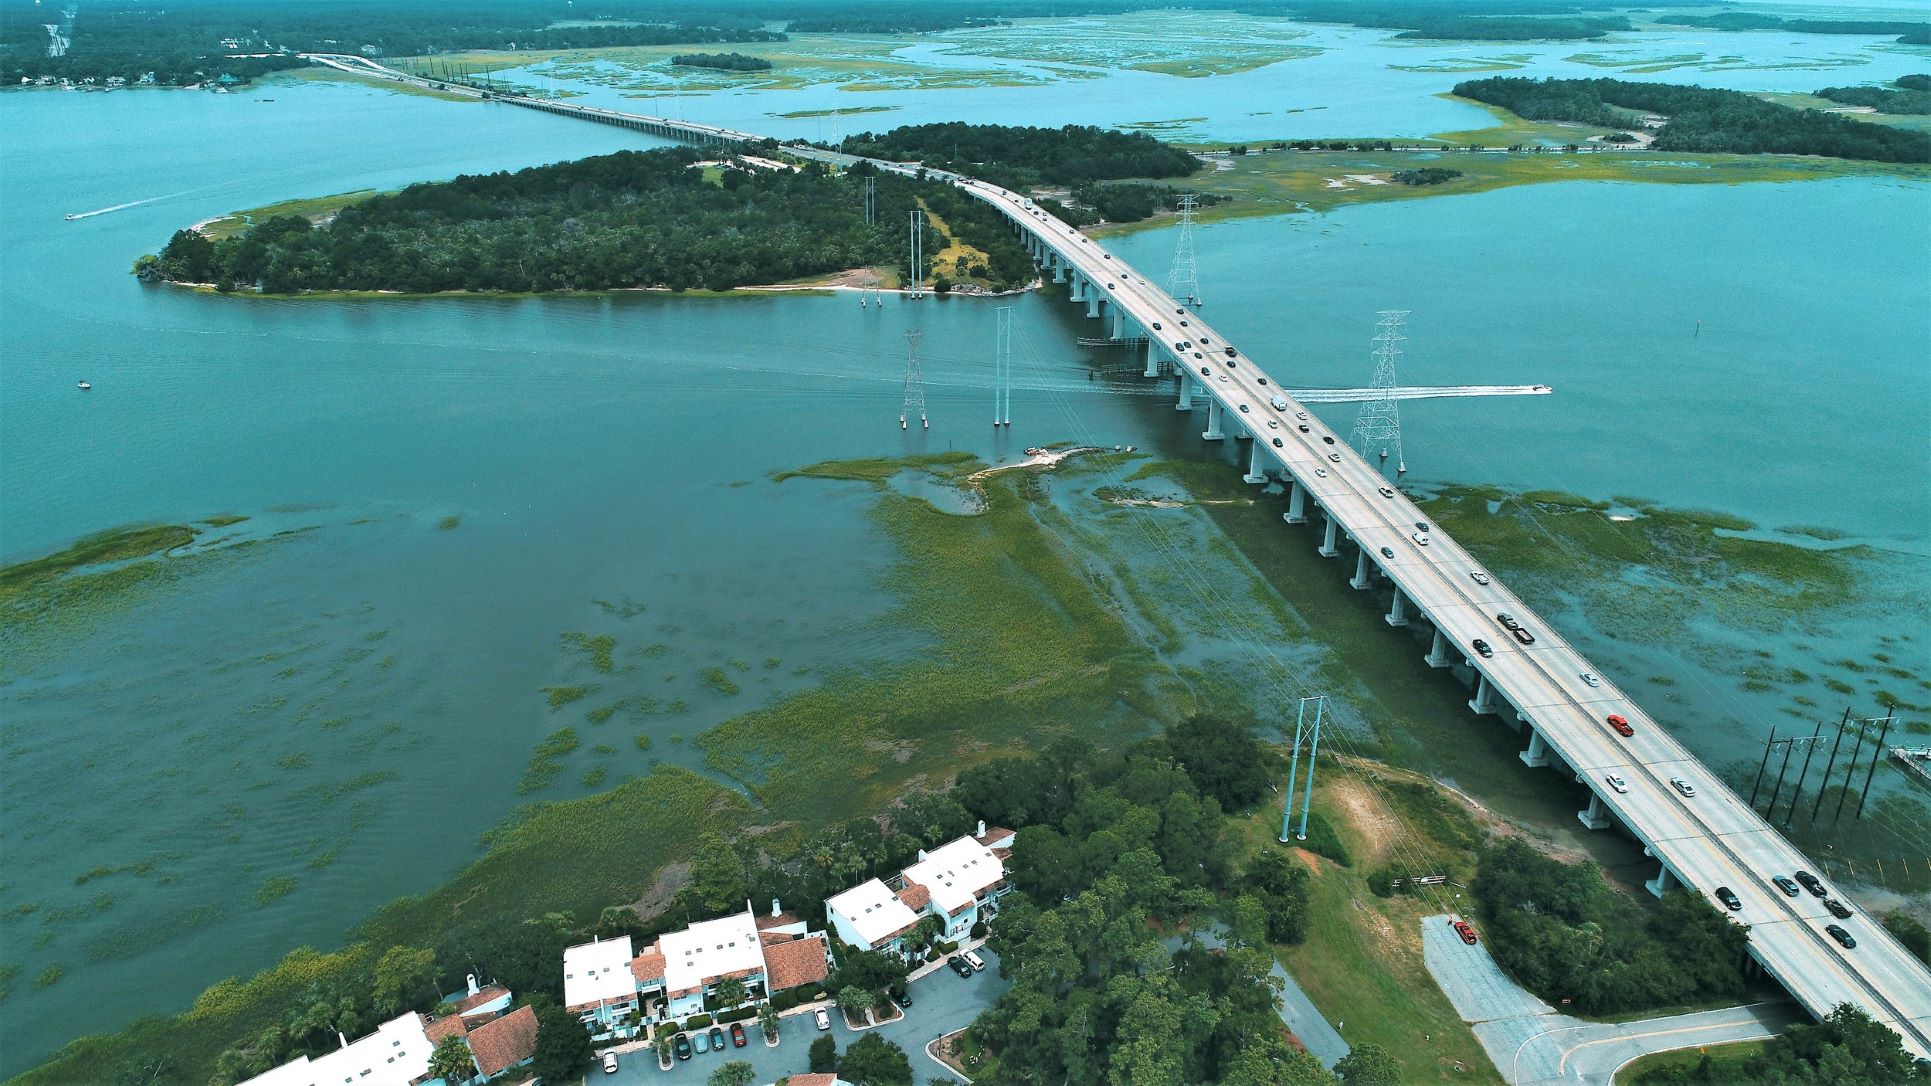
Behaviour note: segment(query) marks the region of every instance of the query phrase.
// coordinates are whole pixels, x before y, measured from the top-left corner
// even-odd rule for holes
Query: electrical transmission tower
[[[1373,340],[1379,345],[1375,351],[1376,368],[1371,387],[1375,395],[1362,403],[1350,439],[1365,457],[1375,451],[1384,463],[1392,451],[1396,459],[1398,475],[1406,472],[1405,459],[1402,450],[1398,404],[1390,393],[1397,387],[1396,360],[1400,353],[1398,343],[1406,339],[1400,332],[1408,310],[1385,310],[1379,312],[1382,319],[1377,326],[1382,331]]]
[[[909,268],[911,277],[910,290],[913,298],[923,297],[923,282],[925,267],[923,252],[924,228],[924,219],[921,209],[915,208],[909,212]]]
[[[919,354],[919,345],[923,332],[911,329],[905,333],[908,351],[904,391],[904,400],[900,420],[902,429],[909,429],[909,419],[915,414],[921,421],[922,428],[930,429],[926,415],[924,382]]]
[[[1195,260],[1193,232],[1196,198],[1192,193],[1180,196],[1179,209],[1180,233],[1168,278],[1168,294],[1183,304],[1198,307],[1202,304]]]
[[[875,177],[867,176],[865,182],[865,201],[864,205],[865,221],[868,226],[876,223],[875,191]]]
[[[1006,306],[996,309],[997,322],[995,334],[994,385],[995,396],[994,415],[994,427],[1011,425],[1010,408],[1012,384],[1012,346],[1011,342],[1013,307]]]

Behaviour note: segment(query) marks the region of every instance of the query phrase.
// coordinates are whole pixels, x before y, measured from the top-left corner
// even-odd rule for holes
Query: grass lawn
[[[1724,1081],[1722,1071],[1740,1072],[1743,1064],[1765,1052],[1779,1040],[1744,1042],[1646,1055],[1631,1062],[1617,1071],[1614,1078],[1615,1086],[1639,1086],[1649,1073],[1671,1069],[1695,1069],[1707,1055],[1717,1072],[1717,1081]]]

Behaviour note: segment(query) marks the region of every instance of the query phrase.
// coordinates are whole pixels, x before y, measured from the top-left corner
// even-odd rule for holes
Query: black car
[[[913,1006],[913,1002],[906,990],[902,989],[895,989],[890,992],[890,997],[896,1004],[902,1008],[908,1009]]]
[[[974,969],[960,957],[956,955],[948,959],[947,965],[961,977],[969,979],[974,976]]]
[[[1740,911],[1742,904],[1737,895],[1727,887],[1718,887],[1714,894],[1722,904],[1731,911]]]
[[[1237,353],[1236,349],[1230,346],[1225,348],[1225,353],[1230,357],[1235,357]]]
[[[675,1038],[674,1045],[675,1056],[679,1060],[689,1060],[692,1055],[692,1048],[687,1036],[680,1032]]]
[[[1243,403],[1238,405],[1239,411],[1242,413],[1249,413],[1250,409],[1248,404]]]
[[[1303,423],[1297,424],[1297,428],[1301,433],[1311,433],[1309,425]]]
[[[1276,448],[1284,447],[1284,443],[1282,439],[1278,437],[1272,438],[1272,443]]]
[[[1390,548],[1385,546],[1380,548],[1380,552],[1383,557],[1391,559],[1395,557],[1395,552]]]
[[[1414,525],[1417,531],[1426,532],[1430,530],[1429,525],[1424,522],[1414,522]]]
[[[1814,896],[1822,898],[1827,896],[1827,892],[1821,881],[1809,872],[1800,870],[1795,873],[1795,879],[1799,883]]]
[[[1826,925],[1824,930],[1845,949],[1850,949],[1856,946],[1856,940],[1841,926],[1834,924]]]
[[[1788,877],[1781,875],[1775,875],[1771,880],[1776,887],[1787,896],[1796,898],[1801,892],[1799,886]]]
[[[1324,435],[1323,440],[1324,443],[1331,445],[1335,444],[1334,438],[1332,436]]]
[[[1157,331],[1162,330],[1162,324],[1156,321],[1151,323],[1152,330]]]
[[[1846,919],[1852,917],[1852,911],[1840,901],[1834,897],[1826,897],[1823,903],[1826,909],[1834,916],[1839,919]]]
[[[1493,656],[1493,651],[1491,647],[1485,640],[1480,639],[1476,639],[1471,642],[1471,646],[1478,655],[1484,658],[1489,658]]]
[[[726,1037],[722,1028],[713,1026],[709,1032],[710,1039],[713,1050],[720,1051],[724,1051],[726,1044]]]
[[[1203,376],[1211,376],[1211,368],[1203,366],[1200,371]]]
[[[1268,385],[1268,380],[1264,377],[1257,377],[1256,380],[1258,384],[1263,385]]]

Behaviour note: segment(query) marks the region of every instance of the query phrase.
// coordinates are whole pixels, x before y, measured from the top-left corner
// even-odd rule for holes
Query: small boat
[[[76,214],[68,214],[63,217],[67,221],[74,221],[81,217]]]
[[[77,383],[77,388],[82,391],[86,391],[91,390],[92,386],[90,382],[83,380]]]

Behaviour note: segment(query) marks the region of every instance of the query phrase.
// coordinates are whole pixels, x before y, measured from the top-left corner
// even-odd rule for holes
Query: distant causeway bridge
[[[1237,347],[1132,267],[1022,194],[936,169],[925,174],[990,204],[1008,219],[1038,264],[1115,339],[1146,338],[1146,378],[1173,372],[1178,410],[1206,406],[1202,440],[1248,442],[1246,482],[1280,481],[1287,489],[1287,523],[1321,523],[1319,555],[1353,561],[1352,588],[1390,593],[1389,626],[1423,625],[1430,633],[1429,666],[1455,669],[1472,683],[1471,712],[1497,715],[1527,737],[1522,761],[1572,776],[1592,793],[1578,819],[1592,831],[1620,825],[1658,864],[1646,886],[1658,896],[1681,884],[1722,907],[1714,892],[1724,886],[1741,898],[1750,956],[1815,1016],[1849,1002],[1900,1034],[1908,1051],[1931,1060],[1931,972],[1869,915],[1833,921],[1820,895],[1782,893],[1769,879],[1815,866],[1448,535],[1427,525],[1423,512]],[[346,71],[416,84],[691,142],[730,145],[764,142],[768,137],[708,125],[482,90],[402,73],[357,56],[309,53],[308,59]],[[1823,929],[1835,922],[1856,938],[1855,949],[1842,948]],[[840,166],[861,160],[833,152],[791,149]],[[881,168],[910,176],[920,165],[871,160]],[[1613,714],[1631,730],[1625,737],[1607,721]],[[1610,774],[1624,779],[1626,791],[1608,785]],[[1520,627],[1527,640],[1503,624],[1502,615]],[[1694,786],[1686,796],[1673,781]]]

